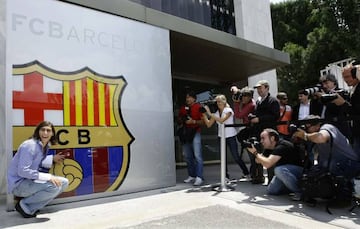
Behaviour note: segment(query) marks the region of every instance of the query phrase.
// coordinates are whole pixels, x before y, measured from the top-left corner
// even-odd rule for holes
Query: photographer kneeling
[[[267,128],[261,132],[260,137],[260,141],[265,151],[268,151],[270,156],[266,157],[258,153],[254,145],[252,143],[252,147],[248,147],[247,150],[255,156],[256,162],[261,164],[266,168],[270,168],[274,166],[274,176],[268,186],[267,189],[268,194],[273,195],[278,195],[288,193],[294,193],[292,200],[297,201],[301,199],[301,189],[298,184],[303,172],[303,169],[300,155],[292,143],[286,140],[279,140],[279,133],[273,129]]]

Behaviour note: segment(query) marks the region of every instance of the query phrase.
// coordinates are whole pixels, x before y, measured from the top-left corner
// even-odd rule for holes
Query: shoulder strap
[[[185,110],[187,111],[187,115],[191,116],[191,107],[189,105],[189,109]]]
[[[284,116],[286,112],[286,107],[285,105],[284,110],[282,114],[279,118],[279,121],[281,121]]]
[[[333,137],[330,131],[326,130],[329,134],[330,136],[330,149],[328,161],[327,165],[327,169],[329,169],[330,163],[332,156],[333,142]]]

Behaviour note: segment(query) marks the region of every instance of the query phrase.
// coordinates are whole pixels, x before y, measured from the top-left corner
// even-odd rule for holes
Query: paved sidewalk
[[[233,180],[234,191],[220,192],[213,191],[213,187],[220,179],[218,174],[219,166],[212,165],[204,167],[204,172],[207,176],[205,185],[196,189],[192,185],[181,183],[186,176],[185,169],[177,169],[177,185],[169,188],[125,195],[97,199],[64,204],[52,205],[45,208],[36,218],[24,219],[16,212],[5,212],[5,198],[1,197],[0,218],[0,228],[22,228],[26,229],[51,228],[106,228],[110,229],[121,228],[258,228],[340,228],[360,228],[360,208],[355,209],[353,213],[349,213],[348,208],[332,209],[332,215],[327,213],[323,204],[313,207],[306,206],[301,202],[290,201],[288,196],[266,196],[266,186],[260,185],[253,185],[248,182],[239,182]],[[240,171],[236,166],[229,166],[230,171]]]

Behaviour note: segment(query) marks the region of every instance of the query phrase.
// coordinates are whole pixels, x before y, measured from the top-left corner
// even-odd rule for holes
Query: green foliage
[[[271,9],[275,48],[282,50],[290,54],[291,64],[287,66],[277,69],[279,84],[279,90],[288,92],[291,102],[297,101],[297,91],[302,88],[315,85],[318,80],[320,70],[324,68],[330,63],[351,57],[360,59],[360,0],[299,0],[295,1],[289,1],[279,4],[272,4]]]

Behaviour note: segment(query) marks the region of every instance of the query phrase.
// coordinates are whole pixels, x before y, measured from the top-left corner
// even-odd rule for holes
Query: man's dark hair
[[[196,93],[193,91],[188,91],[186,95],[187,95],[194,98],[195,99],[197,99]]]
[[[268,133],[269,137],[274,137],[275,141],[278,142],[280,138],[279,139],[279,134],[276,130],[269,128],[267,128],[262,131],[266,131]]]
[[[40,135],[39,133],[41,128],[45,126],[50,126],[52,130],[53,134],[54,135],[50,138],[50,142],[53,146],[54,145],[57,143],[56,132],[54,126],[51,122],[47,121],[43,121],[39,123],[35,129],[33,134],[32,137],[33,139],[40,140],[41,138],[40,139]]]

